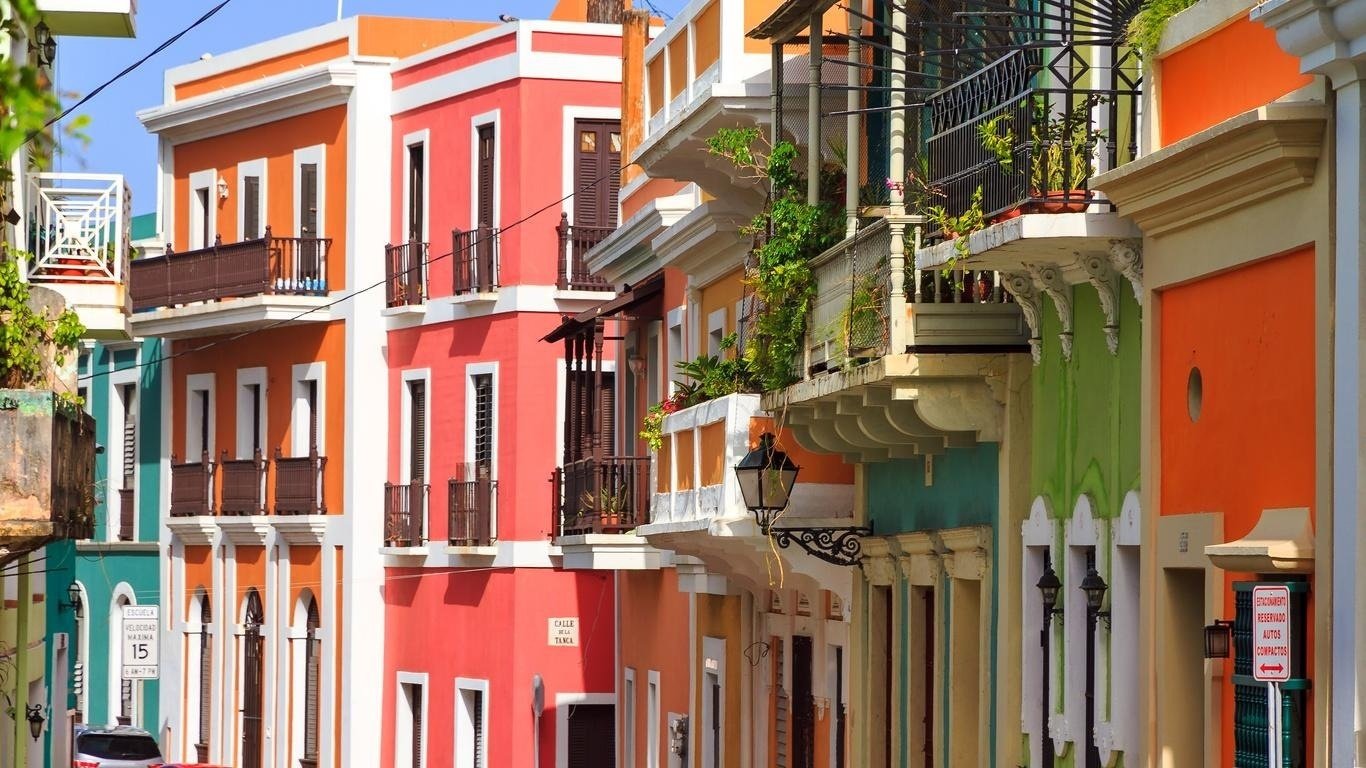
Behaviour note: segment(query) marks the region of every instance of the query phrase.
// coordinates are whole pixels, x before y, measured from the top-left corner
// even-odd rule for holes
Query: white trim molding
[[[470,212],[468,229],[473,230],[479,226],[478,217],[478,198],[479,128],[489,125],[493,125],[494,145],[492,185],[493,221],[488,224],[497,229],[501,221],[501,198],[502,186],[501,181],[503,137],[500,108],[473,116],[470,120]]]
[[[428,673],[421,673],[398,671],[396,675],[395,698],[395,711],[392,715],[395,726],[394,753],[394,765],[413,766],[412,755],[408,751],[411,747],[411,737],[404,739],[402,735],[406,727],[407,733],[411,734],[413,726],[411,705],[406,700],[405,686],[415,685],[420,687],[421,699],[421,714],[423,718],[422,736],[419,746],[420,753],[417,764],[420,768],[427,768],[428,764],[429,707],[430,689]]]
[[[244,178],[253,176],[259,178],[257,209],[257,221],[262,230],[256,233],[257,238],[263,235],[265,226],[269,223],[267,216],[268,182],[267,173],[268,165],[265,158],[259,158],[254,160],[239,162],[237,166],[236,213],[236,229],[238,241],[245,240],[245,216],[246,208],[245,187]]]
[[[432,145],[429,127],[424,129],[406,134],[402,137],[401,150],[401,217],[398,235],[395,242],[407,242],[409,238],[407,228],[410,217],[410,209],[412,202],[410,198],[411,148],[419,145],[423,148],[422,165],[423,201],[421,242],[429,242],[431,199],[430,193],[431,183],[430,176]]]
[[[495,750],[489,742],[489,681],[485,679],[477,679],[458,677],[454,680],[454,704],[453,759],[455,768],[485,768],[490,765],[495,765],[490,756]],[[483,760],[477,766],[470,751],[463,750],[463,746],[474,739],[474,719],[464,699],[465,692],[478,692],[481,696],[479,724],[482,731],[478,742],[483,745]]]

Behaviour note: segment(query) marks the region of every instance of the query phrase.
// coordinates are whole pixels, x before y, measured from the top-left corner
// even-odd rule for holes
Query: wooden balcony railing
[[[130,265],[130,291],[134,311],[265,294],[326,295],[328,288],[327,261],[331,238],[284,238],[272,236],[269,225],[263,238],[224,245],[219,239],[209,247],[181,253],[168,252],[162,256],[134,260]]]
[[[323,491],[324,474],[327,458],[318,454],[316,448],[311,449],[308,456],[285,458],[278,447],[274,455],[275,473],[274,513],[278,515],[301,515],[326,514]]]
[[[386,276],[386,303],[387,307],[413,306],[423,304],[427,295],[426,284],[426,264],[428,257],[428,246],[426,242],[411,241],[395,245],[386,245],[385,252]]]
[[[426,541],[424,524],[426,504],[429,485],[420,483],[398,484],[385,483],[384,518],[384,540],[387,547],[412,547],[421,546]]]
[[[450,479],[448,489],[449,529],[449,544],[462,546],[488,546],[493,543],[492,528],[497,482],[486,477],[473,480]]]
[[[172,455],[171,470],[171,492],[170,515],[174,517],[197,516],[210,515],[214,513],[213,478],[214,467],[206,451],[199,462],[187,463],[179,463],[176,456]]]
[[[650,457],[608,457],[600,459],[588,458],[555,469],[552,479],[553,530],[558,537],[594,533],[622,533],[648,522]]]
[[[227,451],[223,452],[218,467],[221,492],[219,515],[259,515],[265,513],[265,490],[267,470],[266,460],[258,449],[250,459],[230,460]]]
[[[136,510],[134,489],[126,487],[119,489],[119,514],[118,541],[133,541],[135,534],[135,522]]]
[[[494,292],[499,286],[499,229],[487,226],[481,226],[469,231],[452,230],[453,295]]]
[[[586,254],[615,230],[615,227],[596,227],[574,226],[569,223],[567,214],[563,213],[556,229],[559,243],[557,286],[562,290],[612,290],[613,286],[600,276],[592,275],[586,266]]]

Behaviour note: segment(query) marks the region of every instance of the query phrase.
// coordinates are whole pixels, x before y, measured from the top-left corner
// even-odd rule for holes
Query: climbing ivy
[[[46,365],[49,354],[58,366],[65,363],[65,355],[76,348],[85,330],[74,311],[66,310],[54,318],[31,307],[29,285],[22,280],[15,259],[0,260],[0,388],[26,388],[42,386],[46,381]]]
[[[802,350],[810,308],[817,289],[808,260],[841,241],[845,225],[844,214],[834,202],[841,178],[837,170],[821,174],[821,200],[813,205],[806,200],[806,177],[797,170],[798,148],[785,140],[768,147],[757,128],[722,129],[706,141],[709,153],[730,160],[743,177],[767,181],[769,189],[763,208],[742,231],[754,239],[753,259],[745,277],[760,307],[747,337],[744,353],[749,369],[763,390],[777,390],[795,381],[794,365]]]

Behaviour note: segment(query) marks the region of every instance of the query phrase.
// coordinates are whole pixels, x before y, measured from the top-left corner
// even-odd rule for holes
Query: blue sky
[[[160,104],[164,70],[210,53],[217,54],[336,20],[337,0],[234,0],[222,11],[96,97],[78,112],[91,116],[89,147],[67,146],[55,163],[55,170],[123,173],[132,189],[134,213],[155,211],[155,141],[137,121],[136,111]],[[138,0],[135,39],[60,38],[56,77],[59,91],[83,95],[175,34],[216,4],[216,0]],[[545,18],[556,0],[342,0],[345,16],[364,14],[444,18],[495,19],[501,12],[524,18]],[[686,0],[654,0],[654,5],[669,14],[678,11]]]

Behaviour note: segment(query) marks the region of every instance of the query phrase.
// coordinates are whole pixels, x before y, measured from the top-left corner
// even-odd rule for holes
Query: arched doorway
[[[263,675],[264,647],[262,632],[264,613],[259,595],[254,588],[247,592],[244,609],[243,666],[242,701],[242,745],[241,768],[262,768],[262,740],[264,679]]]

